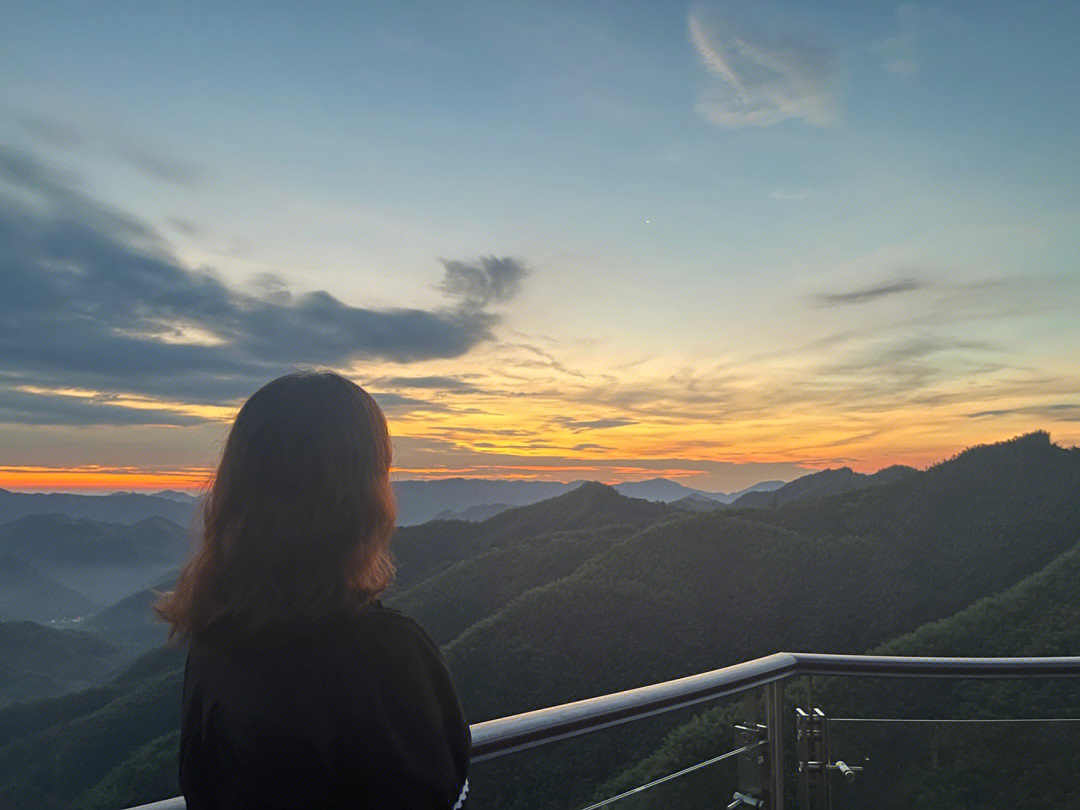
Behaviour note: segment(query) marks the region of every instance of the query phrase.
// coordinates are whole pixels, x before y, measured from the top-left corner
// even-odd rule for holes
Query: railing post
[[[766,720],[768,731],[768,754],[770,807],[774,810],[784,810],[784,765],[783,760],[784,738],[784,680],[777,680],[765,686]]]

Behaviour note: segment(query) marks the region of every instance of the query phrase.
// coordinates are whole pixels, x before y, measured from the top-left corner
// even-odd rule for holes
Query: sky
[[[1080,444],[1080,5],[1071,2],[829,3],[152,3],[8,2],[4,2],[0,41],[0,488],[33,490],[195,488],[209,479],[236,408],[263,383],[300,365],[334,368],[370,390],[389,416],[397,478],[484,477],[615,482],[663,476],[716,492],[844,465],[866,473],[897,462],[924,467],[972,445],[1042,429],[1063,446]]]

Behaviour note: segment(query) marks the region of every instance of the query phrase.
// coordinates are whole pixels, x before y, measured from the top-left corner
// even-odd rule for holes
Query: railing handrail
[[[787,653],[776,654],[699,674],[474,724],[471,728],[472,736],[471,761],[475,762],[521,749],[573,736],[709,700],[728,694],[763,685],[791,676],[797,665],[795,657]]]
[[[796,674],[804,676],[813,675],[972,678],[1037,677],[1071,677],[1080,675],[1080,656],[987,658],[850,655],[807,653],[790,653],[796,659]]]
[[[1080,656],[1001,658],[928,657],[779,653],[686,677],[474,724],[470,728],[472,736],[471,761],[475,762],[721,697],[795,676],[867,676],[969,678],[1042,677],[1080,677]],[[186,810],[183,797],[143,805],[129,810]]]

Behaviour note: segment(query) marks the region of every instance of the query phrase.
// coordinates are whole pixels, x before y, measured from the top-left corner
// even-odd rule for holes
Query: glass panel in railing
[[[706,808],[727,807],[738,787],[738,757],[746,747],[736,727],[745,723],[749,707],[745,700],[724,699],[631,722],[474,764],[471,769],[470,810],[556,808],[611,808],[619,810],[654,808]],[[763,723],[762,708],[757,704],[750,713]],[[765,732],[753,752],[764,749]]]
[[[1077,683],[1042,679],[1023,680],[893,683],[876,679],[859,684],[859,692],[868,684],[878,684],[891,700],[867,700],[859,712],[831,714],[826,719],[828,788],[832,807],[838,810],[860,808],[1053,807],[1080,807],[1080,704],[1075,702]]]

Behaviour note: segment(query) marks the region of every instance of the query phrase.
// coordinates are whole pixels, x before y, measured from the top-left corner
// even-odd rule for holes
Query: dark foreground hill
[[[576,542],[569,533],[605,530],[612,523],[630,528],[571,571],[524,590],[465,630],[444,649],[472,721],[710,669],[786,647],[861,653],[931,622],[945,619],[1043,569],[1075,544],[1080,534],[1080,453],[1051,445],[1044,433],[975,450],[933,468],[881,486],[772,509],[685,515],[592,488],[573,499],[506,512],[482,524],[448,522],[402,532],[403,597],[429,580],[433,599],[471,586],[491,552],[517,549],[525,557],[544,550],[538,538]],[[3,786],[0,805],[11,807],[89,807],[107,793],[115,807],[165,797],[175,790],[175,714],[181,663],[163,654],[127,674],[123,683],[0,713],[0,771],[17,775]],[[611,737],[568,748],[553,747],[528,754],[527,768],[518,760],[477,768],[476,807],[570,806],[589,799],[596,787],[657,747],[637,723],[620,729],[618,738],[634,756],[621,763],[611,755]],[[123,793],[123,784],[143,786],[140,794]],[[477,565],[453,568],[471,558]]]
[[[94,684],[121,665],[124,659],[119,649],[103,639],[81,631],[51,629],[29,621],[0,623],[0,706],[59,695]]]
[[[833,758],[865,764],[866,772],[849,785],[836,780],[834,808],[913,808],[998,807],[1000,796],[1025,790],[1033,773],[1053,773],[1057,777],[1040,783],[1039,795],[1029,806],[1076,807],[1080,794],[1080,749],[1073,724],[1032,722],[1028,725],[1007,724],[947,725],[867,724],[846,732],[842,724],[833,725]],[[1078,544],[1033,575],[944,619],[938,620],[869,651],[881,655],[999,657],[1074,655],[1080,652],[1080,548]],[[920,681],[872,678],[837,678],[815,685],[813,703],[832,717],[889,718],[1080,718],[1080,683],[1075,679]],[[595,791],[597,801],[711,757],[723,741],[733,741],[732,725],[742,717],[726,707],[708,710],[673,731],[653,753]],[[637,807],[643,810],[673,806],[703,806],[717,798],[714,786],[691,782],[642,797]],[[804,683],[788,686],[789,713],[796,703],[806,706]]]
[[[415,618],[438,643],[447,644],[473,624],[497,612],[521,594],[571,574],[585,561],[601,553],[633,532],[633,527],[614,525],[600,528],[546,534],[521,538],[509,546],[480,551],[426,579],[401,594],[391,594],[387,601],[389,605]]]

